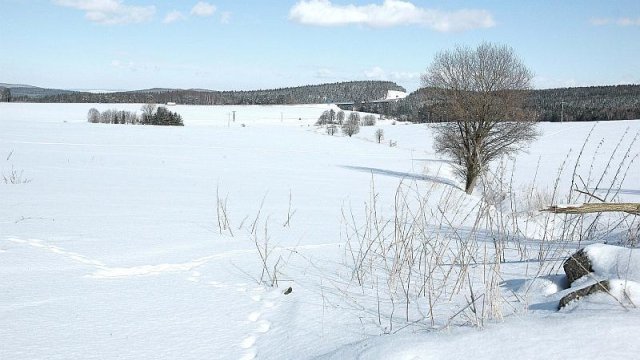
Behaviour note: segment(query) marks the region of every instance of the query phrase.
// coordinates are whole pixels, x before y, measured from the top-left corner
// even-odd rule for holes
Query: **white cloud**
[[[172,11],[168,13],[167,14],[162,22],[166,24],[174,23],[174,22],[186,20],[186,17],[182,12],[178,11]]]
[[[335,77],[335,73],[330,69],[324,68],[320,68],[316,70],[314,75],[315,75],[316,78],[324,79],[333,78]]]
[[[335,5],[329,0],[301,0],[290,9],[289,16],[290,20],[306,25],[327,26],[339,26],[356,24],[374,27],[388,27],[404,25],[421,25],[442,32],[460,31],[481,28],[488,28],[496,25],[490,12],[483,10],[464,9],[455,11],[443,11],[418,7],[409,1],[397,0],[384,0],[382,4],[352,5]]]
[[[215,5],[206,2],[200,1],[192,8],[191,13],[193,15],[198,16],[205,17],[213,15],[216,11],[217,9]]]
[[[595,26],[602,26],[607,25],[611,23],[611,19],[607,18],[592,18],[590,21],[591,24]]]
[[[618,19],[616,23],[620,26],[640,26],[640,17],[635,19],[627,18],[622,18]]]
[[[628,17],[616,18],[618,19],[610,18],[592,18],[590,21],[591,25],[596,26],[603,26],[615,24],[616,25],[625,27],[632,26],[640,26],[640,17],[634,19]]]
[[[381,80],[390,80],[396,82],[414,82],[420,79],[420,72],[392,71],[388,72],[379,66],[375,66],[372,68],[364,71],[364,76],[370,79]]]
[[[376,66],[372,68],[364,71],[364,75],[368,78],[375,79],[382,79],[386,78],[386,74],[384,70],[380,67]]]
[[[160,71],[161,66],[159,64],[149,63],[139,63],[132,61],[125,61],[117,59],[111,60],[111,66],[117,69],[130,71],[131,72],[156,72]]]
[[[226,11],[221,13],[220,22],[223,24],[229,24],[231,20],[232,13],[228,11]]]
[[[54,4],[75,9],[80,10],[85,12],[85,16],[88,20],[99,24],[110,25],[132,23],[140,23],[148,21],[153,17],[156,11],[155,6],[139,6],[125,5],[122,0],[53,0]]]

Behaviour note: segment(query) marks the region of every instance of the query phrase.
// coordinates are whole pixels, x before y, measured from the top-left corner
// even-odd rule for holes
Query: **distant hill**
[[[33,88],[29,91],[22,90],[25,88],[11,88],[13,101],[67,103],[142,103],[151,102],[162,103],[173,102],[179,104],[208,105],[248,105],[259,104],[266,105],[347,102],[360,102],[381,99],[385,97],[389,90],[403,92],[407,90],[393,82],[385,81],[353,81],[345,82],[264,90],[244,91],[226,91],[167,89],[158,88],[123,92],[99,93]]]
[[[0,87],[3,87],[11,89],[14,88],[35,88],[35,86],[26,85],[20,84],[16,84],[0,83]]]
[[[14,101],[20,101],[17,99],[26,98],[39,98],[49,96],[64,94],[69,94],[74,93],[73,91],[56,89],[50,89],[37,87],[35,86],[19,84],[12,84],[0,83],[0,88],[8,88],[10,91]]]
[[[536,90],[526,91],[527,98],[525,108],[535,120],[542,121],[569,121],[627,120],[640,119],[640,85],[619,85],[615,86],[600,86]],[[431,109],[435,103],[434,89],[422,88],[395,102],[363,104],[359,110],[383,114],[389,116],[402,118],[414,122],[435,122],[445,120],[436,117]]]
[[[619,85],[617,86],[601,86],[574,88],[565,88],[538,90],[531,93],[526,107],[536,114],[538,121],[560,121],[562,116],[565,121],[621,120],[640,119],[640,85]]]
[[[104,93],[41,88],[33,86],[0,83],[0,89],[9,88],[12,101],[26,102],[73,103],[144,103],[148,102],[202,105],[278,105],[316,103],[345,103],[344,109],[352,110],[354,102],[357,110],[377,113],[416,122],[433,122],[445,120],[437,118],[430,109],[435,103],[432,89],[422,88],[403,98],[399,97],[390,101],[379,101],[391,94],[399,94],[406,90],[392,81],[352,81],[344,82],[264,90],[242,91],[217,91],[202,89],[180,89],[158,88],[130,91],[108,92]],[[619,85],[617,86],[603,86],[532,90],[527,92],[526,110],[538,121],[580,121],[640,119],[640,85]]]

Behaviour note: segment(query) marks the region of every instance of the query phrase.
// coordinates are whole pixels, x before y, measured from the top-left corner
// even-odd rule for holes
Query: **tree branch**
[[[587,203],[581,205],[561,207],[557,206],[552,206],[546,209],[540,210],[547,212],[569,214],[583,214],[590,213],[613,212],[623,212],[635,215],[640,215],[640,203]]]

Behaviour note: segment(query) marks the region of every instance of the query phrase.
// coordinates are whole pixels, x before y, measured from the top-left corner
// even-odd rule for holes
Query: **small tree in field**
[[[336,114],[335,110],[332,109],[328,111],[328,123],[333,124],[335,123],[336,118]]]
[[[177,113],[169,111],[166,107],[158,107],[154,115],[150,124],[152,125],[171,126],[184,126],[184,124],[181,116]]]
[[[330,119],[330,115],[329,111],[324,111],[320,116],[315,125],[320,126],[324,125],[329,124],[331,123]]]
[[[447,121],[434,127],[435,135],[434,149],[453,159],[459,165],[455,171],[465,182],[465,190],[468,194],[472,193],[478,178],[486,169],[490,162],[507,154],[521,150],[537,137],[536,124],[528,119],[523,110],[523,104],[533,76],[531,71],[523,64],[512,48],[488,43],[483,43],[474,49],[459,46],[454,49],[438,53],[422,78],[422,84],[435,90],[439,100],[432,109]]]
[[[362,126],[374,126],[376,123],[376,119],[375,115],[370,114],[366,114],[362,119]]]
[[[380,129],[380,128],[376,130],[375,135],[376,141],[379,143],[381,143],[384,137],[384,133],[383,129]]]
[[[12,101],[12,97],[10,89],[6,87],[0,87],[0,102],[10,102]]]
[[[141,120],[142,124],[151,124],[153,118],[156,112],[157,106],[155,103],[150,102],[142,106],[141,110],[142,112],[142,116]]]
[[[354,112],[350,114],[349,119],[344,122],[342,126],[342,133],[351,137],[359,132],[360,128],[360,118],[359,114]]]
[[[341,125],[344,123],[345,117],[345,112],[341,110],[337,112],[336,116],[336,120],[337,124]]]
[[[90,123],[99,123],[100,121],[101,116],[99,111],[95,108],[91,108],[88,112],[87,118]]]

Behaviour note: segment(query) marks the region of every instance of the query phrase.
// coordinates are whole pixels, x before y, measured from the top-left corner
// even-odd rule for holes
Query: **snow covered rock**
[[[604,244],[593,244],[588,246],[584,249],[591,264],[592,269],[596,277],[603,279],[625,279],[640,282],[640,249],[627,248],[623,247]]]
[[[584,287],[580,289],[570,293],[561,298],[558,306],[558,310],[563,308],[572,301],[577,300],[583,297],[600,292],[608,292],[610,288],[609,281],[605,280],[604,281],[600,281],[592,285]]]
[[[574,300],[580,299],[590,295],[601,293],[618,305],[631,304],[633,308],[640,300],[640,249],[633,249],[603,244],[592,244],[578,251],[567,260],[563,266],[571,287],[578,289],[564,296],[560,301],[558,309],[561,309]]]
[[[592,267],[591,262],[585,249],[581,249],[572,255],[567,259],[563,265],[563,268],[567,276],[570,286],[576,280],[592,272],[593,271]]]

